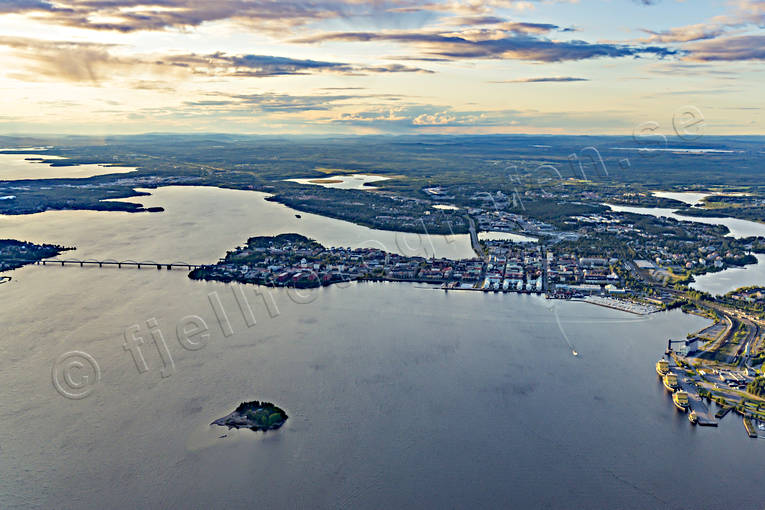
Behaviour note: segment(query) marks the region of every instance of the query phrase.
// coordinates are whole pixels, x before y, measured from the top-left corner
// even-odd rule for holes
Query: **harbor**
[[[695,425],[717,427],[718,423],[699,393],[697,387],[681,365],[677,363],[677,359],[669,354],[666,358],[660,359],[656,364],[657,375],[661,378],[664,386],[671,395],[675,406],[682,412],[689,412],[689,422]]]
[[[754,439],[761,437],[765,438],[765,403],[747,399],[743,393],[739,392],[726,393],[726,398],[714,395],[709,388],[721,389],[718,384],[710,381],[709,377],[715,376],[721,379],[732,377],[730,373],[723,371],[715,371],[697,370],[688,363],[687,359],[668,348],[666,355],[656,363],[656,371],[664,387],[671,396],[674,405],[680,412],[687,413],[690,424],[717,428],[719,421],[733,411],[741,416],[747,436]],[[719,406],[715,413],[711,406],[713,402]]]
[[[597,305],[622,311],[642,316],[651,314],[661,310],[658,306],[617,299],[609,297],[596,295],[591,295],[583,298],[582,301]]]

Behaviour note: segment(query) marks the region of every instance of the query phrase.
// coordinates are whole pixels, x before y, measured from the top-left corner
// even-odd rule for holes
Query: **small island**
[[[211,425],[225,426],[229,428],[248,428],[254,431],[260,431],[274,430],[280,428],[286,421],[288,417],[285,411],[271,403],[267,402],[260,402],[256,400],[249,402],[242,402],[233,412],[226,416],[212,422]]]

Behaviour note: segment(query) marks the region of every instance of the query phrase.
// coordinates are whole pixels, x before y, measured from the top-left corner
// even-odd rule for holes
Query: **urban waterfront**
[[[547,300],[536,296],[445,292],[417,284],[359,283],[311,290],[244,288],[258,323],[249,327],[231,289],[239,286],[188,280],[185,271],[128,270],[29,266],[14,272],[12,281],[0,288],[0,304],[8,317],[0,326],[0,349],[10,368],[0,373],[0,401],[2,407],[0,507],[77,508],[130,508],[149,504],[215,506],[224,494],[228,508],[250,507],[254,498],[266,505],[331,507],[454,506],[587,507],[596,498],[600,506],[627,508],[682,508],[694,505],[756,507],[760,482],[747,474],[761,456],[759,441],[751,444],[738,420],[723,420],[717,429],[695,429],[674,409],[652,367],[667,338],[681,338],[711,322],[676,310],[641,317],[584,303]],[[296,220],[292,211],[252,193],[200,188],[161,188],[141,202],[165,207],[166,213],[132,215],[124,213],[50,212],[24,218],[0,217],[1,236],[78,245],[78,256],[200,261],[213,260],[249,235],[269,235],[284,227],[332,244],[360,244],[385,234],[380,243],[395,245],[395,233],[382,233],[323,218]],[[213,430],[208,424],[241,401],[256,398],[277,402],[292,417],[277,434]],[[87,398],[71,401],[58,394],[51,383],[51,367],[60,354],[74,350],[89,353],[100,365],[101,379]],[[198,315],[210,326],[210,338],[202,348],[187,351],[176,338],[176,326],[188,315]],[[135,325],[147,340],[145,353],[148,370],[142,373],[123,346],[125,329]],[[150,342],[151,329],[161,331],[173,360],[171,369]],[[220,299],[232,329],[224,333],[211,306],[211,293]],[[440,239],[441,250],[455,249],[452,240]],[[735,484],[736,493],[719,490]]]

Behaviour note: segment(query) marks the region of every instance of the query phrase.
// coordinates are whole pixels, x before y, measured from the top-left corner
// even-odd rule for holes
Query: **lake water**
[[[55,167],[39,161],[31,161],[25,158],[43,158],[47,160],[59,160],[67,158],[42,154],[0,154],[0,180],[48,179],[63,178],[85,178],[100,175],[132,172],[137,169],[130,167],[111,167],[95,164]]]
[[[142,203],[145,207],[165,207],[163,213],[141,213],[74,211],[52,211],[26,216],[0,216],[0,238],[9,237],[36,242],[50,242],[78,248],[76,252],[66,254],[78,258],[152,260],[163,262],[183,261],[198,264],[215,262],[229,250],[242,244],[252,235],[274,235],[287,232],[301,233],[327,246],[373,247],[410,256],[433,256],[455,258],[469,258],[474,256],[468,235],[441,236],[398,233],[371,229],[343,221],[297,211],[263,199],[269,195],[258,192],[230,190],[208,187],[185,187],[181,186],[145,190],[153,195],[122,200]]]
[[[487,232],[479,232],[478,234],[479,240],[507,240],[519,243],[531,243],[538,242],[538,238],[509,232],[501,232],[489,231]]]
[[[715,295],[722,295],[728,292],[742,287],[758,285],[765,286],[765,255],[757,254],[758,263],[740,268],[730,268],[723,271],[694,277],[695,281],[691,285],[692,288],[706,292]]]
[[[726,154],[739,153],[744,151],[716,149],[702,148],[646,148],[642,147],[630,148],[620,148],[613,148],[612,150],[632,151],[641,152],[669,152],[679,154],[687,154],[691,155],[700,154]]]
[[[317,185],[328,188],[345,189],[373,190],[377,188],[364,185],[367,183],[377,182],[390,179],[389,177],[366,174],[341,174],[339,175],[332,175],[308,178],[288,179],[288,181],[304,184]]]
[[[14,279],[0,288],[0,456],[0,508],[114,509],[145,508],[274,508],[759,508],[765,492],[756,470],[765,452],[765,443],[747,438],[740,420],[729,416],[718,429],[693,428],[674,408],[652,368],[669,338],[682,338],[709,322],[677,311],[641,317],[579,302],[550,301],[536,296],[441,291],[410,284],[350,284],[303,292],[244,287],[257,322],[249,327],[229,285],[188,280],[184,271],[29,266],[12,273]],[[285,218],[260,203],[262,196],[229,190],[171,188],[157,190],[150,204],[168,207],[160,214],[66,212],[0,219],[0,236],[78,242],[80,253],[95,256],[125,252],[134,258],[213,259],[248,235],[272,233]],[[69,401],[54,390],[51,371],[57,357],[72,350],[86,352],[98,363],[101,378],[87,398]],[[291,415],[283,429],[265,434],[209,427],[210,422],[230,412],[241,401],[255,398],[275,402]],[[209,328],[209,339],[197,350],[184,350],[176,337],[176,326],[188,315],[198,315]],[[123,348],[124,330],[135,325],[144,340],[145,372]],[[345,227],[325,218],[326,228],[309,223],[319,237],[343,236]],[[147,321],[166,344],[165,363],[153,342]],[[211,304],[218,301],[229,322],[217,320]],[[91,374],[86,367],[72,372],[74,384]]]
[[[693,192],[663,192],[660,191],[651,193],[656,197],[677,200],[693,206],[701,203],[703,199],[711,195],[711,193]]]
[[[688,216],[679,215],[675,213],[675,209],[665,208],[653,208],[625,206],[609,204],[605,204],[614,211],[648,215],[659,217],[665,217],[672,218],[679,221],[687,221],[717,225],[725,225],[730,231],[729,235],[737,238],[741,238],[755,236],[765,236],[765,224],[733,218],[719,218]]]

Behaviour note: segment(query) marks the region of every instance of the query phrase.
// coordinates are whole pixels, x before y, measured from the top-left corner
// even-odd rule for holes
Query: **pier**
[[[747,432],[748,436],[751,438],[758,438],[758,434],[754,426],[751,421],[748,417],[744,417],[743,419],[743,423]]]
[[[733,408],[734,410],[734,406],[730,406],[720,409],[715,415],[715,417],[719,419],[724,418]]]
[[[661,309],[654,306],[637,303],[606,297],[594,295],[590,295],[580,300],[582,301],[604,307],[618,310],[642,316],[657,312]]]
[[[699,394],[696,386],[680,366],[675,364],[670,366],[670,371],[676,375],[678,381],[679,389],[688,393],[689,407],[688,412],[694,411],[698,418],[697,424],[701,426],[706,426],[717,427],[718,423],[711,411]]]

